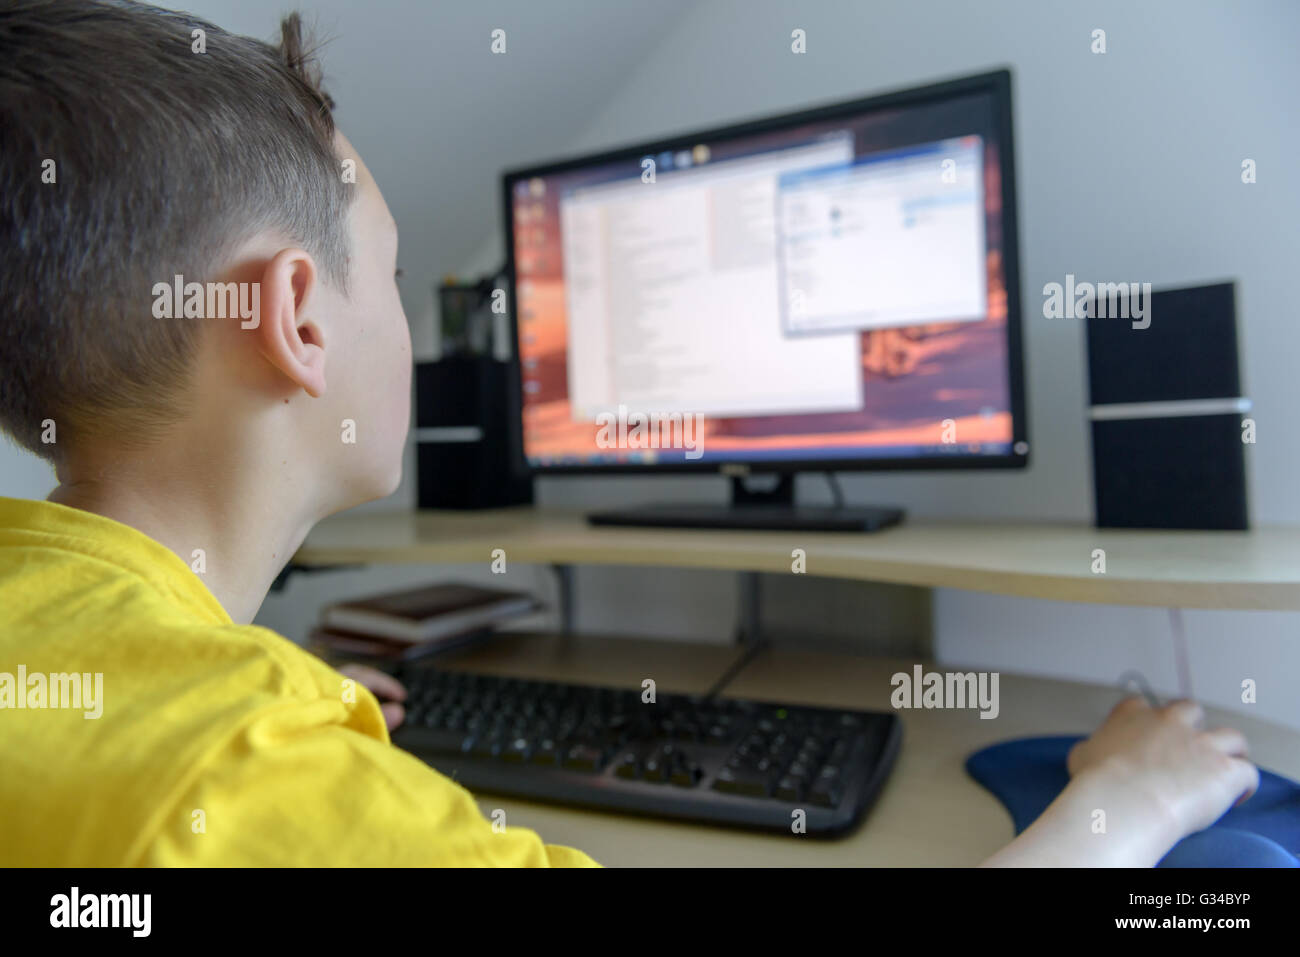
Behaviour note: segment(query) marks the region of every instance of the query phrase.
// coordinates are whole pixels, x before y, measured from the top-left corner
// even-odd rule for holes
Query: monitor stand
[[[794,504],[794,475],[780,475],[775,487],[769,491],[755,491],[748,487],[743,478],[732,476],[732,501],[729,505],[663,504],[589,513],[588,520],[591,525],[739,529],[872,532],[897,524],[905,513],[899,508],[863,506],[810,506]]]

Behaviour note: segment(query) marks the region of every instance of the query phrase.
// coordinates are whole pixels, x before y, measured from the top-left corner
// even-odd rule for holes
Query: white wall
[[[1026,371],[1035,465],[1024,474],[852,475],[842,480],[850,502],[900,502],[914,515],[1087,521],[1091,517],[1080,328],[1035,317],[1036,291],[1066,275],[1167,285],[1233,276],[1239,279],[1245,381],[1256,406],[1260,443],[1249,450],[1254,515],[1261,522],[1300,523],[1300,499],[1291,492],[1300,463],[1300,432],[1288,423],[1300,337],[1288,288],[1296,252],[1294,218],[1300,207],[1300,130],[1294,120],[1300,65],[1292,47],[1300,25],[1300,5],[1288,2],[1096,2],[1085,5],[1029,0],[786,3],[768,0],[640,4],[499,2],[490,4],[319,1],[300,4],[339,38],[325,52],[341,121],[377,176],[402,230],[407,305],[419,346],[428,346],[428,283],[450,269],[472,274],[500,263],[499,209],[492,174],[504,167],[1006,65],[1014,67],[1023,287],[1028,307]],[[1164,692],[1177,689],[1165,611],[1077,606],[941,591],[933,603],[936,650],[944,662],[1108,681],[1137,666]],[[1193,691],[1216,704],[1233,706],[1239,676],[1260,682],[1259,716],[1300,726],[1300,615],[1187,612]],[[580,625],[605,631],[625,627],[627,607],[656,608],[637,625],[673,636],[726,640],[732,625],[733,579],[723,574],[589,570],[579,577]],[[325,599],[424,577],[419,570],[377,569],[302,579],[266,605],[261,619],[297,637]],[[669,498],[722,498],[725,486],[717,478],[631,479],[543,481],[542,501],[594,505]],[[252,0],[199,0],[190,8],[238,30],[270,36],[276,11]],[[0,446],[0,494],[43,496],[51,485],[45,469]],[[494,24],[509,28],[518,58],[504,64],[486,59],[481,33]],[[1246,156],[1258,161],[1259,183],[1241,185],[1238,168]],[[808,501],[830,501],[816,476],[799,483]],[[788,37],[795,26],[808,31],[808,53],[792,55]],[[551,588],[544,571],[521,569],[519,584]],[[1108,53],[1089,53],[1092,29],[1106,29]],[[409,479],[388,506],[413,501]]]
[[[1174,285],[1232,277],[1239,279],[1243,371],[1260,431],[1259,444],[1248,449],[1253,513],[1258,522],[1300,523],[1294,476],[1300,471],[1300,431],[1291,421],[1300,338],[1290,280],[1297,251],[1295,216],[1300,210],[1300,179],[1291,173],[1300,145],[1293,98],[1300,87],[1300,60],[1294,53],[1300,6],[1289,2],[1099,2],[1071,4],[1039,0],[782,3],[775,0],[712,0],[698,4],[634,70],[567,152],[611,146],[1008,65],[1013,67],[1028,392],[1034,465],[1024,473],[854,475],[842,480],[849,501],[904,503],[912,515],[1091,521],[1090,465],[1083,413],[1085,397],[1082,329],[1070,321],[1051,322],[1034,313],[1044,284],[1066,276]],[[1178,691],[1168,613],[1162,609],[1108,608],[939,591],[933,609],[938,658],[952,663],[1108,681],[1136,666],[1164,693]],[[1300,727],[1300,614],[1186,612],[1192,691],[1217,705],[1239,708],[1240,679],[1253,676],[1260,687],[1257,715]],[[544,481],[543,500],[579,504],[723,495],[718,479]],[[702,587],[690,574],[601,572],[601,600],[611,609],[651,581],[656,594],[677,587],[694,604]],[[477,268],[499,260],[502,239],[495,232],[468,262]],[[830,501],[821,479],[809,476],[799,488],[808,501]],[[1242,159],[1257,160],[1259,181],[1248,187],[1239,180]],[[807,31],[807,54],[790,53],[790,31]],[[1091,32],[1106,30],[1107,53],[1091,54]]]

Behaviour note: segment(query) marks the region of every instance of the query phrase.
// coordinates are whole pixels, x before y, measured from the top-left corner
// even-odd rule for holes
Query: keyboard
[[[553,803],[785,833],[830,836],[849,831],[862,821],[888,775],[900,744],[901,726],[895,714],[795,706],[701,695],[657,694],[654,703],[643,701],[643,691],[499,677],[438,669],[427,665],[408,665],[397,674],[408,689],[406,721],[392,734],[392,741],[472,791],[484,791]]]

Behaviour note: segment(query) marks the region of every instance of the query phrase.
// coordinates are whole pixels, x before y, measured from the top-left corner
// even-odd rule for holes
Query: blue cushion
[[[1208,829],[1185,837],[1158,863],[1158,867],[1300,867],[1300,784],[1261,769],[1259,791],[1243,804],[1228,811]],[[1068,784],[1067,753],[1081,736],[1023,738],[999,743],[973,753],[965,763],[968,773],[1002,802],[1011,815],[1016,834],[1023,832]]]

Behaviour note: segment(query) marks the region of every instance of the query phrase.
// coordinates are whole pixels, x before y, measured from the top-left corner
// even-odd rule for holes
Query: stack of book
[[[542,606],[530,594],[463,584],[450,583],[425,586],[332,604],[323,610],[320,623],[312,632],[308,642],[324,656],[396,661],[413,659],[462,645],[492,633],[503,623],[533,613]]]

